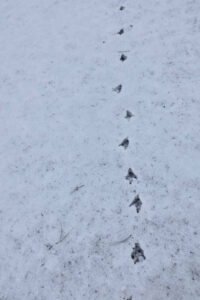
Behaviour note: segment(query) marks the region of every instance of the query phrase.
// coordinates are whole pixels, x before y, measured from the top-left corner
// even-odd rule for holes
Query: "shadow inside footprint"
[[[136,208],[137,213],[139,213],[141,209],[142,205],[142,202],[139,196],[140,195],[136,195],[134,199],[129,206],[130,207],[134,205]]]
[[[120,59],[123,63],[127,58],[127,56],[123,54],[122,54],[120,58]]]
[[[134,260],[134,264],[139,263],[137,262],[141,262],[147,258],[145,257],[143,249],[141,248],[139,243],[135,243],[135,248],[134,246],[133,250],[131,254],[131,258]]]
[[[129,140],[130,139],[126,138],[118,145],[124,147],[124,149],[128,149],[127,148],[129,145]]]
[[[124,29],[119,29],[121,30],[117,33],[120,35],[122,35],[124,33]]]
[[[131,113],[128,109],[126,112],[126,116],[124,117],[127,119],[131,119],[129,118],[133,117],[132,111]]]
[[[122,85],[120,83],[117,87],[113,88],[113,92],[114,91],[118,93],[120,93],[122,89]]]
[[[125,178],[127,180],[128,180],[131,185],[133,181],[133,179],[137,179],[137,177],[134,173],[131,168],[128,169],[128,173]]]

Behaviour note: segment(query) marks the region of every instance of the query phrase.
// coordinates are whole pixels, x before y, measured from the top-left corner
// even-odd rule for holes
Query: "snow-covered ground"
[[[200,300],[200,67],[200,0],[195,0],[25,0],[0,0],[0,7],[0,300],[7,300],[118,300],[126,299],[139,300]],[[139,243],[144,252],[146,259],[135,264],[131,256],[135,243]],[[129,206],[138,193],[142,203],[141,210],[137,214],[135,205]],[[130,167],[137,177],[131,185],[125,178]],[[118,146],[128,136],[129,142],[127,149]],[[127,109],[133,113],[133,118],[125,119]],[[128,56],[124,62],[120,61],[121,54]],[[119,93],[114,89],[121,84],[122,88]]]

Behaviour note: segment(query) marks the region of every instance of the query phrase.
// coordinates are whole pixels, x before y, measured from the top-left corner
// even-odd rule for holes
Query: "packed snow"
[[[200,1],[195,0],[27,0],[0,0],[0,200],[0,300],[190,300],[200,300],[200,96]]]

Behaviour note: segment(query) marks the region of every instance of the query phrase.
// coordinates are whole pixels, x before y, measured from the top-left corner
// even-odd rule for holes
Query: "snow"
[[[200,63],[200,21],[199,16],[200,4],[199,0],[127,0],[121,1],[73,0],[1,0],[0,7],[0,137],[0,238],[0,300],[26,300],[87,299],[104,300],[117,299],[158,300],[162,299],[179,300],[200,300],[200,241],[199,237],[200,187],[199,171],[200,167],[200,101],[199,97]],[[142,249],[146,259],[135,264],[130,255],[137,242]],[[143,203],[139,214],[134,207],[128,207],[137,194]],[[125,178],[130,167],[137,177],[130,185]],[[127,149],[118,146],[126,138],[130,139]],[[123,89],[117,94],[113,89],[121,84]],[[125,119],[127,110],[134,115],[129,119]],[[128,57],[125,61],[119,61],[122,54]],[[118,35],[119,29],[124,29],[124,34]]]

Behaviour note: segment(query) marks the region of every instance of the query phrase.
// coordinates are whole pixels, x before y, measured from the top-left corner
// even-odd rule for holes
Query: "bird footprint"
[[[114,91],[118,93],[120,93],[122,89],[122,85],[120,83],[117,87],[113,88],[113,92]]]
[[[122,54],[120,58],[120,59],[123,63],[127,58],[127,56],[123,54]]]
[[[121,35],[124,33],[124,29],[123,28],[119,30],[118,34]]]
[[[139,243],[135,243],[135,248],[134,246],[133,250],[131,254],[131,258],[134,260],[134,264],[135,264],[142,261],[146,259],[146,257],[145,257],[143,249],[141,248]]]
[[[129,140],[130,139],[126,138],[118,145],[124,147],[124,149],[128,149],[127,148],[129,145]]]
[[[139,213],[141,209],[142,205],[142,202],[139,196],[140,195],[136,195],[135,197],[129,206],[130,207],[134,205],[136,208],[137,213]]]
[[[131,113],[128,109],[126,112],[126,116],[124,117],[127,119],[129,119],[133,116],[132,111]]]
[[[131,183],[132,185],[133,179],[137,179],[137,177],[135,173],[133,172],[131,168],[128,169],[128,173],[125,178],[125,179],[129,181],[130,185]]]

